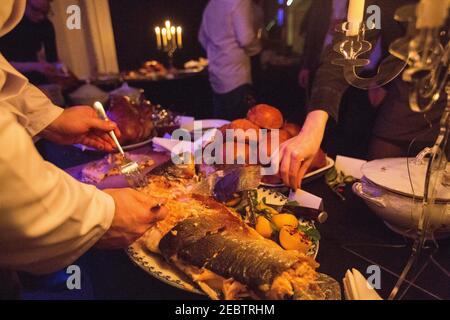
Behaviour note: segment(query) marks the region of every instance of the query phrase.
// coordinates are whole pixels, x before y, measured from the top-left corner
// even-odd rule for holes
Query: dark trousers
[[[213,93],[214,113],[214,117],[220,119],[233,120],[241,118],[245,118],[247,113],[249,109],[257,103],[254,98],[252,86],[248,84],[246,84],[235,89],[225,94],[221,94]]]

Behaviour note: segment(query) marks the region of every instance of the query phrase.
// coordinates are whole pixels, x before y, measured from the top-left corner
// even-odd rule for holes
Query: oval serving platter
[[[193,293],[203,295],[205,295],[187,276],[175,267],[166,262],[161,256],[150,252],[144,248],[142,246],[139,242],[134,242],[126,251],[133,263],[155,278],[173,287]],[[266,198],[266,203],[279,204],[287,203],[288,199],[283,194],[264,188],[258,188],[258,199]],[[315,241],[308,253],[309,256],[316,258],[319,250],[319,241]],[[307,220],[299,219],[299,223],[305,226],[316,228],[313,222]]]

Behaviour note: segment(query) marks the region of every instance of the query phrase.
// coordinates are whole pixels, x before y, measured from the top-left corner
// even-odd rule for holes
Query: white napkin
[[[192,142],[176,140],[169,138],[162,138],[156,137],[152,139],[153,143],[153,150],[157,152],[166,152],[180,154],[185,152],[189,152],[193,153],[194,148],[194,144]]]
[[[295,201],[304,207],[319,210],[323,210],[324,208],[323,203],[323,199],[317,196],[300,189],[298,189],[295,191],[291,190],[289,197],[290,202],[291,201]]]
[[[196,140],[194,142],[194,149],[196,150],[199,148],[203,148],[211,142],[213,142],[217,132],[218,132],[218,129],[213,128],[213,129],[206,130],[202,136]]]
[[[343,280],[344,288],[344,293],[347,300],[383,300],[367,281],[365,277],[356,269],[347,270],[346,274]]]
[[[193,142],[187,141],[180,141],[175,139],[171,139],[171,136],[167,134],[162,138],[158,137],[153,138],[153,150],[157,152],[174,152],[178,154],[186,152],[194,153],[195,151],[205,147],[208,144],[213,141],[217,131],[217,129],[210,129],[205,132],[202,136]]]

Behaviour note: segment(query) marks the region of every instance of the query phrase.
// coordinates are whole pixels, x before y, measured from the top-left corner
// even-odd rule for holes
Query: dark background
[[[164,61],[165,56],[156,49],[156,44],[154,28],[157,26],[163,26],[165,20],[170,19],[175,25],[179,25],[183,27],[183,50],[175,53],[175,64],[179,65],[190,59],[196,59],[201,56],[207,57],[197,40],[197,34],[201,23],[202,13],[209,0],[109,0],[114,33],[115,37],[119,66],[121,70],[128,70],[137,68],[145,61],[154,59]]]
[[[191,59],[197,59],[201,56],[206,57],[206,53],[202,48],[197,38],[202,19],[202,14],[209,0],[109,0],[112,21],[116,44],[119,67],[121,71],[137,69],[147,60],[159,60],[167,66],[167,58],[165,54],[157,50],[154,30],[156,26],[164,26],[165,20],[170,19],[174,25],[179,25],[183,27],[183,49],[175,53],[175,67],[182,68],[184,63]],[[207,73],[196,77],[167,81],[129,81],[130,85],[144,89],[148,99],[182,114],[187,114],[200,118],[212,118],[212,94]],[[260,75],[259,86],[255,89],[258,93],[257,102],[271,104],[281,109],[286,118],[291,121],[299,123],[304,116],[303,103],[303,92],[297,86],[298,65],[287,68],[266,68]],[[263,3],[265,14],[265,20],[266,24],[275,17],[278,3],[274,0],[268,0]]]
[[[347,188],[344,202],[334,195],[322,179],[305,186],[306,190],[323,198],[330,220],[318,227],[322,235],[318,260],[321,264],[319,271],[330,275],[340,281],[348,268],[355,267],[364,272],[369,264],[383,265],[382,294],[386,297],[404,266],[411,250],[403,238],[393,233],[368,209],[366,205]],[[66,275],[65,271],[45,277],[23,275],[24,299],[195,299],[203,298],[171,287],[152,277],[131,263],[124,251],[99,251],[92,249],[77,262],[84,271],[82,291],[68,291],[65,286]],[[162,24],[168,18],[173,19],[174,23],[182,25],[185,31],[185,49],[176,56],[178,63],[204,54],[197,40],[197,34],[206,0],[110,0],[110,4],[119,62],[121,69],[132,69],[149,59],[162,59],[155,47],[154,27]],[[201,118],[207,118],[211,109],[210,94],[206,75],[195,79],[141,83],[132,83],[137,87],[144,87],[150,99],[178,111]],[[262,95],[259,100],[280,107],[286,117],[295,122],[302,118],[296,114],[302,111],[302,93],[297,84],[298,65],[297,67],[265,69],[262,76]],[[361,138],[370,133],[363,119],[370,116],[361,107],[366,105],[367,94],[352,88],[344,98],[343,104],[350,108],[350,117],[341,116],[341,125],[344,135],[336,135],[329,142],[328,152],[360,157],[368,143],[360,143]],[[434,298],[426,290],[443,298],[449,299],[449,280],[442,275],[435,265],[430,265],[419,279],[418,284],[421,288],[411,288],[405,297],[409,299],[429,299]],[[57,157],[47,159],[63,168],[98,159],[104,155],[54,149],[46,154]],[[446,269],[450,269],[449,248],[449,239],[441,242],[441,250],[435,257]],[[345,107],[340,111],[345,114]],[[269,0],[273,4],[277,0]]]
[[[128,70],[137,68],[146,60],[153,59],[164,61],[165,55],[157,50],[154,29],[157,25],[163,27],[165,20],[170,19],[175,25],[183,26],[183,50],[176,53],[175,64],[181,66],[186,60],[195,59],[201,56],[206,57],[205,53],[197,39],[197,35],[201,24],[203,11],[209,0],[109,0],[111,14],[120,70]],[[262,4],[265,12],[265,21],[266,25],[275,18],[278,5],[276,0],[264,0]],[[275,32],[275,37],[279,36]],[[274,36],[273,32],[269,35]]]

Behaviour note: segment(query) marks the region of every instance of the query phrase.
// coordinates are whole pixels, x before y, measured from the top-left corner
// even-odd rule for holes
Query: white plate
[[[222,119],[206,119],[202,120],[197,120],[192,123],[182,127],[190,132],[194,131],[194,127],[198,127],[201,126],[203,130],[204,129],[209,129],[218,128],[222,127],[222,126],[230,123],[230,121]]]
[[[188,277],[174,266],[168,263],[159,255],[150,252],[142,247],[140,243],[136,242],[126,249],[126,251],[131,260],[144,271],[159,280],[173,287],[193,293],[204,295]],[[282,204],[286,202],[287,198],[282,194],[266,189],[260,188],[258,191],[258,198],[261,199],[265,197],[267,203]],[[315,259],[317,256],[319,248],[319,240],[312,247],[308,255]],[[299,222],[304,225],[310,225],[315,228],[314,222],[299,219]]]
[[[314,171],[309,173],[305,175],[302,182],[303,184],[311,182],[325,175],[329,170],[333,168],[335,163],[333,159],[326,157],[327,162],[326,166]],[[283,187],[285,186],[283,183],[273,184],[261,182],[261,186],[275,188]]]

